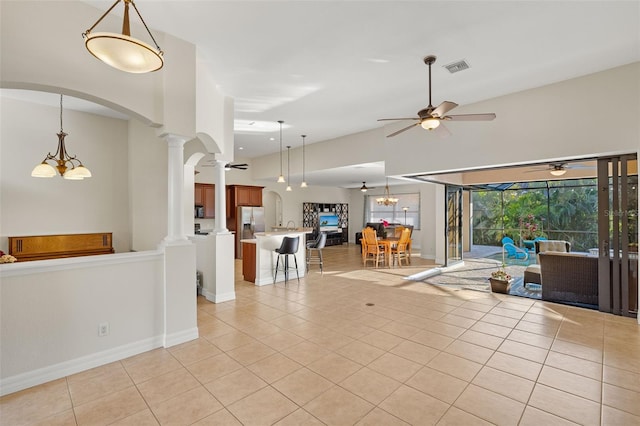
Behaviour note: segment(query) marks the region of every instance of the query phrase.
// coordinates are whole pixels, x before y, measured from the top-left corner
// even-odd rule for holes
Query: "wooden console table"
[[[28,261],[94,255],[107,254],[114,253],[112,242],[112,233],[90,233],[88,234],[66,234],[54,235],[32,236],[8,237],[9,243],[9,254],[17,258],[19,262]]]

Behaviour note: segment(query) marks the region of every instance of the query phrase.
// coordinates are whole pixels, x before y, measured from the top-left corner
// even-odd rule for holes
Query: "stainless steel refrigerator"
[[[243,239],[255,239],[255,232],[265,232],[264,207],[237,207],[236,226],[236,251],[238,258],[242,258],[242,245],[240,241]]]

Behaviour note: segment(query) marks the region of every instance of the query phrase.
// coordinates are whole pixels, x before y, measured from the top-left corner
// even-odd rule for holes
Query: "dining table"
[[[377,241],[379,245],[384,247],[386,260],[387,264],[391,267],[391,249],[396,246],[400,238],[398,237],[388,237],[384,238],[378,238]],[[410,239],[407,248],[410,255],[411,253],[411,241]],[[411,263],[411,256],[408,256],[408,263]]]

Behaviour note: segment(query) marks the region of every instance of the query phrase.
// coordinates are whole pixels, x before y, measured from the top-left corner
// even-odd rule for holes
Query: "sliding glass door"
[[[447,240],[445,258],[445,266],[449,266],[463,261],[463,188],[458,186],[446,185],[445,215],[446,221],[446,225],[445,236]]]

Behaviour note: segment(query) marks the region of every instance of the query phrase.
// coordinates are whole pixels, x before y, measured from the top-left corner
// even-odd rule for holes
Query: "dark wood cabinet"
[[[256,186],[234,185],[229,185],[228,188],[231,202],[231,206],[237,207],[238,206],[249,206],[258,207],[262,206],[262,193],[263,187]]]
[[[204,189],[202,184],[196,183],[195,185],[194,200],[194,204],[197,206],[204,206],[204,193],[203,189]]]
[[[204,207],[204,218],[215,218],[215,185],[209,184],[195,183],[194,203],[195,205]]]

